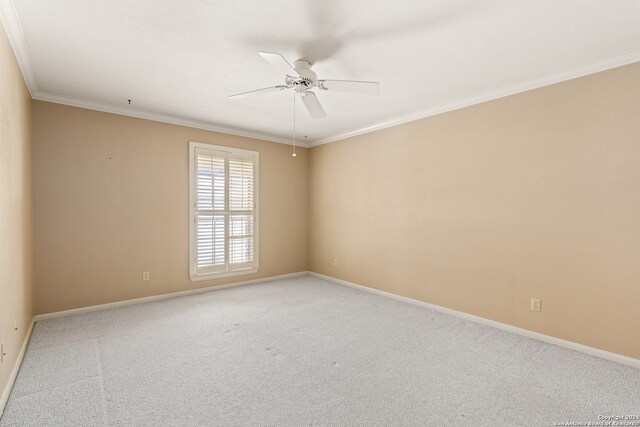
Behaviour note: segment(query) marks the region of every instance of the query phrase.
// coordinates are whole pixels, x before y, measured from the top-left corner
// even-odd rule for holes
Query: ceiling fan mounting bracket
[[[301,59],[294,61],[294,68],[298,69],[299,68],[305,68],[310,69],[313,64],[313,63],[304,59]]]

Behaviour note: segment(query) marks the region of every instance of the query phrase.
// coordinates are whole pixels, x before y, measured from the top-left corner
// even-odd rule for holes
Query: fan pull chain
[[[292,157],[296,157],[296,104],[296,93],[294,89],[293,94],[293,150]]]

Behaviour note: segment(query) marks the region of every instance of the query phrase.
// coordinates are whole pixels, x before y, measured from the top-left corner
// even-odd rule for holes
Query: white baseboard
[[[440,306],[368,287],[314,272],[309,272],[309,275],[316,277],[338,284],[358,289],[411,304],[427,308],[443,313],[474,322],[506,331],[512,333],[576,351],[635,368],[640,370],[640,360],[631,357],[618,354],[595,348],[558,338],[499,322]]]
[[[76,314],[91,312],[167,299],[186,295],[190,295],[257,283],[310,275],[338,284],[358,289],[411,304],[431,309],[436,311],[519,335],[587,354],[635,368],[640,370],[640,360],[627,356],[595,348],[510,325],[418,300],[401,296],[314,272],[304,271],[234,283],[153,296],[110,303],[51,313],[36,315],[34,321],[70,316]],[[33,321],[19,357],[21,362],[33,325]],[[4,405],[9,392],[5,390],[7,397],[3,394],[0,408]],[[14,369],[16,374],[19,367],[19,362]]]
[[[77,314],[99,311],[115,308],[163,300],[181,296],[191,295],[253,284],[308,275],[308,271],[299,272],[261,278],[221,285],[194,289],[183,291],[146,297],[139,298],[85,307],[37,315],[35,317],[35,321],[39,321],[56,318],[65,317]]]
[[[8,400],[14,383],[16,379],[18,373],[29,341],[32,333],[35,322],[35,317],[33,317],[30,324],[22,344],[20,351],[16,360],[13,367],[7,382],[0,398],[0,418],[1,418]]]

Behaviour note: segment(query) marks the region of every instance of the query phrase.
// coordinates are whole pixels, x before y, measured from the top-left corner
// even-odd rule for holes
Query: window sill
[[[258,272],[258,268],[246,268],[248,269],[239,270],[231,272],[221,273],[217,273],[198,275],[190,275],[190,281],[194,282],[195,281],[212,280],[229,277],[237,276],[242,275],[253,274]]]

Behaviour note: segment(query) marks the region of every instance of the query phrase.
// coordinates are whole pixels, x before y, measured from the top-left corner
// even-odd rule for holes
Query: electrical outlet
[[[531,309],[532,311],[541,312],[541,300],[536,298],[531,298]]]
[[[18,329],[17,324],[17,322],[14,318],[13,323],[13,328],[14,334],[16,333]]]
[[[149,281],[150,279],[150,277],[149,272],[143,272],[143,281]]]
[[[4,363],[4,359],[6,355],[5,350],[5,343],[3,342],[1,343],[0,344],[0,363]]]
[[[339,265],[338,263],[338,259],[336,258],[333,259],[333,264],[334,266],[338,266]]]

